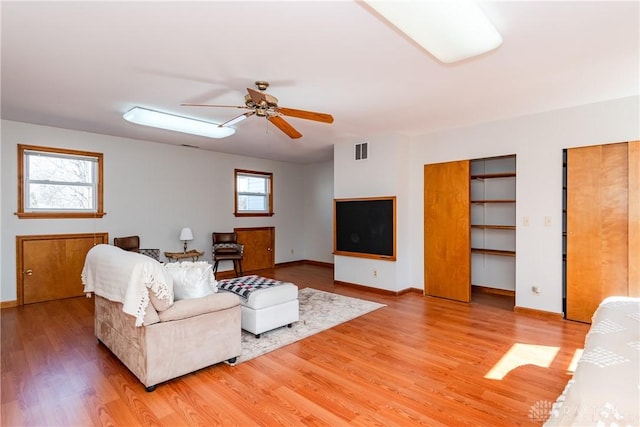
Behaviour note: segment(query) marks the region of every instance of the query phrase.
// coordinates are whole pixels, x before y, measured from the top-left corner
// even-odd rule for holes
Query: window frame
[[[274,184],[273,179],[273,173],[241,169],[234,169],[234,216],[239,217],[251,217],[272,216],[274,215],[273,202]],[[240,195],[250,193],[240,193],[238,189],[238,176],[256,176],[266,178],[268,183],[267,196],[268,209],[264,211],[243,211],[239,210],[239,205],[238,200]]]
[[[21,219],[44,218],[101,218],[105,215],[103,199],[103,154],[99,153],[77,150],[18,144],[18,156],[17,160],[18,164],[18,210],[15,214]],[[95,159],[96,163],[95,178],[96,176],[95,191],[95,200],[96,206],[95,210],[88,211],[68,210],[39,210],[35,211],[25,210],[25,194],[27,177],[25,167],[25,161],[28,152],[50,153],[53,158],[53,156],[76,157],[82,157]]]

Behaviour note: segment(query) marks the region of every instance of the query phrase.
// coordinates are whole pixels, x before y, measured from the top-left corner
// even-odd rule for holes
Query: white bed
[[[584,351],[578,362],[574,375],[553,406],[550,417],[544,425],[549,426],[640,426],[640,298],[622,297],[608,297],[601,303],[592,318],[592,325],[585,339]]]

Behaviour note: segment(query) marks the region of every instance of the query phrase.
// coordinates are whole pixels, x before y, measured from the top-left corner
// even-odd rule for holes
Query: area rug
[[[299,321],[293,324],[292,328],[283,327],[262,333],[258,340],[253,334],[242,330],[242,354],[238,357],[236,364],[244,362],[279,348],[293,343],[310,336],[383,307],[386,305],[370,301],[340,295],[310,288],[303,288],[298,292],[299,306]]]

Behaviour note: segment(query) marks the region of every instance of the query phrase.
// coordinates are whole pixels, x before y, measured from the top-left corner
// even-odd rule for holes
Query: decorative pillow
[[[185,261],[165,264],[165,269],[172,278],[175,301],[193,298],[200,298],[217,292],[217,282],[214,277],[211,265],[205,261],[194,262]]]

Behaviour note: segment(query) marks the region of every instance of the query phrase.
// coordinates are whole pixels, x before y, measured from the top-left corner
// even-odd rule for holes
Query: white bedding
[[[136,317],[136,326],[142,326],[145,312],[149,301],[149,288],[160,300],[171,298],[171,290],[172,284],[162,265],[157,261],[147,256],[138,253],[125,251],[112,245],[101,244],[93,247],[87,254],[82,272],[82,281],[85,293],[94,293],[107,299],[122,303],[124,312]]]
[[[553,406],[550,417],[544,426],[640,426],[640,298],[622,297],[609,297],[604,300],[593,315],[591,327],[586,337],[584,351],[578,362],[573,378]]]

